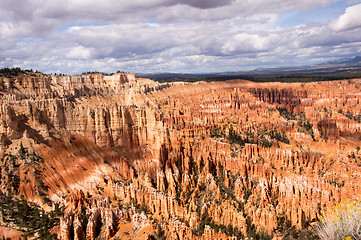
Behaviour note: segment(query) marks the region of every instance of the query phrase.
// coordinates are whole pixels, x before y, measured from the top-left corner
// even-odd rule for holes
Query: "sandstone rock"
[[[0,114],[1,151],[5,154],[0,163],[1,190],[9,190],[34,202],[42,203],[41,193],[53,201],[63,204],[67,210],[60,222],[59,236],[63,239],[90,239],[118,237],[122,227],[135,236],[156,236],[157,226],[161,226],[167,239],[223,239],[246,238],[250,230],[274,234],[274,239],[281,238],[288,223],[300,230],[309,223],[317,221],[320,211],[343,201],[360,197],[360,175],[361,153],[358,148],[361,144],[361,124],[357,122],[360,110],[360,80],[313,83],[254,83],[239,80],[222,82],[185,84],[181,83],[162,84],[123,73],[110,76],[99,74],[89,74],[78,76],[57,76],[35,75],[3,80]],[[8,153],[17,154],[20,142],[40,156],[36,161],[29,156],[15,160],[14,166]],[[20,180],[19,186],[12,186],[9,171]],[[45,187],[39,192],[40,179]]]

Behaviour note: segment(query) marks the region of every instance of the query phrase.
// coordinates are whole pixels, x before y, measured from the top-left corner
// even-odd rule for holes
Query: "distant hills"
[[[180,81],[217,81],[233,79],[245,79],[259,82],[278,81],[282,82],[307,81],[319,81],[332,80],[356,78],[361,77],[361,56],[356,56],[352,58],[345,58],[331,61],[315,65],[300,66],[292,67],[266,68],[258,68],[253,70],[247,71],[223,72],[218,73],[196,74],[174,73],[161,73],[141,74],[143,73],[135,74],[139,77],[144,77],[163,82]]]
[[[322,65],[328,65],[326,64],[333,65],[344,64],[348,65],[346,64],[361,66],[361,56],[355,56],[357,57],[349,58],[345,58],[332,61],[330,61],[325,64],[319,64]]]

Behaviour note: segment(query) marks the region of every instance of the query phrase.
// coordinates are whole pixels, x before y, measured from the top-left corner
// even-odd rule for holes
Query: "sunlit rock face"
[[[114,75],[90,74],[78,76],[50,76],[39,74],[28,74],[13,78],[1,78],[0,145],[2,158],[0,164],[1,191],[17,198],[23,198],[38,204],[49,212],[57,202],[64,209],[58,225],[50,230],[62,239],[151,239],[164,237],[168,239],[230,239],[271,235],[276,239],[284,237],[292,230],[294,234],[304,234],[318,218],[321,210],[331,207],[340,202],[360,198],[361,154],[361,104],[361,80],[354,80],[311,83],[256,83],[240,80],[206,83],[162,83],[137,78],[132,74],[119,73]]]

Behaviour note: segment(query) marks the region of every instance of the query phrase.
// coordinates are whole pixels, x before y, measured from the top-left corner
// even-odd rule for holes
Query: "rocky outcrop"
[[[99,197],[87,198],[78,192],[72,195],[72,199],[68,199],[67,203],[69,210],[61,220],[60,227],[61,231],[60,233],[61,239],[110,239],[117,236],[122,227],[122,222],[131,222],[132,226],[132,230],[135,236],[143,229],[152,225],[152,223],[144,213],[139,213],[134,206],[130,208],[123,207],[119,205],[115,207],[109,199],[109,197]],[[78,205],[73,203],[81,203]]]
[[[160,238],[173,239],[228,239],[252,237],[257,239],[264,235],[272,235],[275,239],[284,237],[292,231],[307,231],[309,225],[318,220],[320,211],[343,201],[360,197],[360,129],[359,80],[315,83],[253,83],[241,80],[210,83],[182,83],[162,84],[146,79],[139,79],[130,74],[119,74],[114,75],[90,74],[79,76],[50,76],[42,75],[0,80],[5,83],[1,92],[0,126],[2,158],[1,165],[1,189],[35,202],[44,203],[43,195],[66,208],[57,233],[63,239],[106,239],[131,237],[142,239]],[[21,160],[12,161],[11,154],[17,156],[21,144],[29,153]],[[11,185],[13,179],[20,179],[20,185]]]

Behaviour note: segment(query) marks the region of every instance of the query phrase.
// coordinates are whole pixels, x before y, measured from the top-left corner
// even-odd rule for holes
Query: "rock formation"
[[[58,227],[51,230],[61,239],[180,239],[224,239],[272,237],[277,240],[290,235],[309,234],[309,226],[316,222],[321,211],[342,201],[360,198],[361,154],[361,116],[360,93],[361,79],[312,83],[256,83],[240,80],[206,83],[159,83],[122,73],[109,76],[90,74],[78,76],[51,76],[40,74],[26,74],[12,78],[1,78],[0,145],[2,158],[0,164],[1,191],[38,204],[49,212],[56,202],[65,208]]]

